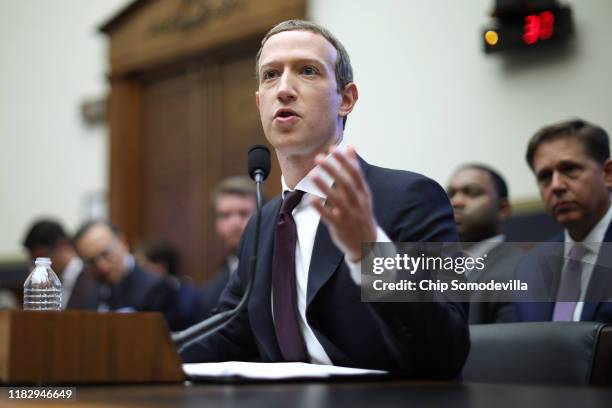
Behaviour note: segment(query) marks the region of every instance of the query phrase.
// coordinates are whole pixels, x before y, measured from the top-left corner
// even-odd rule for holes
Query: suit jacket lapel
[[[546,252],[544,260],[542,277],[550,300],[554,305],[564,265],[564,242],[562,237],[561,239],[551,244],[551,247],[546,249]]]
[[[262,214],[258,259],[256,269],[255,280],[252,295],[249,304],[249,314],[254,317],[250,320],[254,334],[262,350],[269,361],[281,361],[281,356],[275,333],[271,305],[271,281],[272,255],[274,243],[274,235],[276,220],[283,199],[277,198],[275,202],[270,203],[272,208],[266,215]],[[252,250],[248,247],[248,251]]]
[[[85,271],[80,271],[80,272],[72,288],[70,295],[66,304],[66,308],[79,308],[83,302],[82,295],[82,291],[81,286],[83,285],[85,277],[84,276]]]
[[[321,287],[329,280],[340,264],[344,254],[337,248],[333,242],[328,229],[324,222],[319,222],[317,230],[308,274],[307,297],[307,307],[308,307]]]
[[[537,294],[536,296],[538,301],[531,303],[530,314],[529,320],[534,321],[548,321],[552,320],[557,290],[561,273],[563,266],[563,247],[564,237],[561,235],[555,237],[553,240],[545,243],[542,249],[543,253],[538,259],[539,265],[535,265],[541,273],[532,275],[530,284],[535,285],[533,289]]]
[[[307,298],[307,307],[309,306],[319,291],[331,277],[338,268],[343,259],[344,255],[336,246],[333,242],[328,229],[324,222],[320,221],[317,229],[308,275]],[[369,165],[358,155],[358,160],[364,174],[367,179]]]

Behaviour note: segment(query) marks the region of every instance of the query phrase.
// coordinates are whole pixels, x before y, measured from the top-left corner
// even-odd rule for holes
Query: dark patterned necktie
[[[291,214],[302,198],[305,192],[297,190],[286,194],[279,213],[275,230],[272,269],[272,286],[274,323],[276,336],[282,356],[285,361],[295,361],[308,362],[309,360],[305,344],[301,334],[298,316],[295,263],[295,255],[297,239],[297,232],[295,222]]]

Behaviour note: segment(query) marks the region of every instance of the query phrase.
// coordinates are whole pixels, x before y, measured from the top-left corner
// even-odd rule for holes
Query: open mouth
[[[277,110],[274,116],[274,119],[277,119],[284,120],[296,117],[299,117],[296,112],[290,109],[281,109]]]

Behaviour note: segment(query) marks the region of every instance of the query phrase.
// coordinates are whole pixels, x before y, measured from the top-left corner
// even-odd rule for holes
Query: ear
[[[343,118],[347,116],[353,109],[358,99],[358,92],[357,88],[355,84],[351,82],[352,83],[347,84],[341,92],[341,100],[339,112],[339,116]]]
[[[257,90],[255,93],[255,99],[256,105],[259,110],[260,107],[260,102],[259,93]]]
[[[604,163],[603,165],[604,177],[606,184],[610,190],[611,188],[612,190],[612,161],[611,159],[607,159]]]
[[[507,198],[499,199],[499,203],[498,216],[501,221],[506,221],[509,217],[511,213],[511,209],[509,201]]]

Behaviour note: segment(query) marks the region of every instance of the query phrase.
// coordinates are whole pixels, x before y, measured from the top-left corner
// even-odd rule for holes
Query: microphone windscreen
[[[251,147],[248,153],[248,172],[251,178],[255,180],[255,174],[256,170],[260,170],[263,174],[263,179],[265,180],[269,174],[271,165],[270,152],[266,146],[262,145],[255,145]]]

